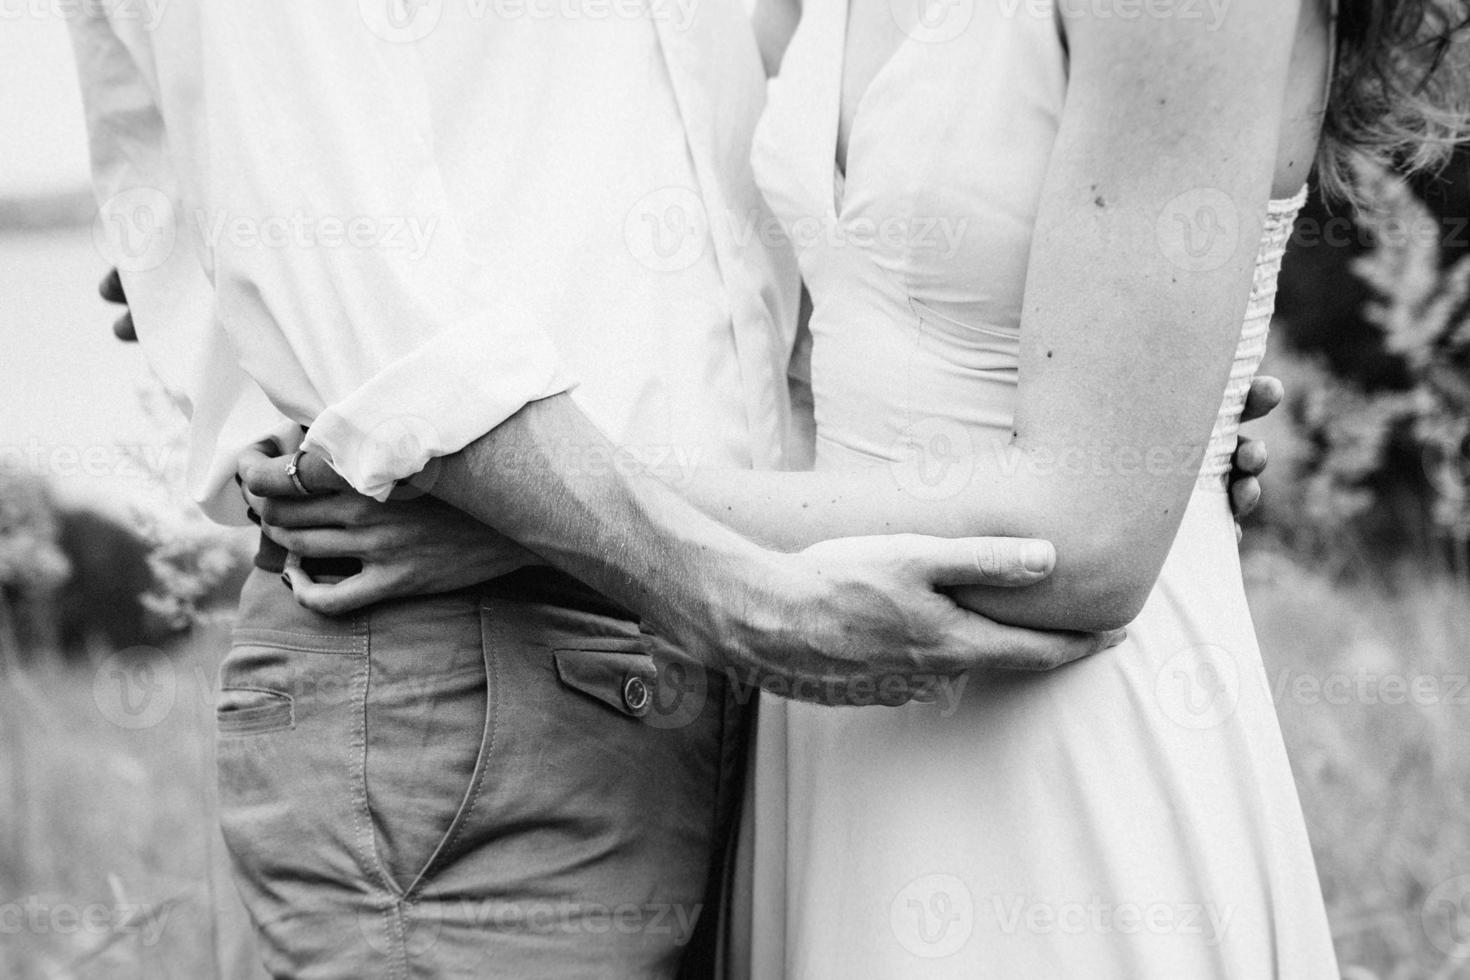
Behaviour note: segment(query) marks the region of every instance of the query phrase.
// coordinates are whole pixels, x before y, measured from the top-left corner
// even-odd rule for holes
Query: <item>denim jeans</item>
[[[239,886],[258,933],[267,969],[274,977],[313,980],[453,978],[660,978],[680,976],[709,895],[716,894],[742,770],[743,719],[725,683],[575,580],[541,568],[461,592],[387,603],[344,618],[323,618],[300,607],[275,575],[257,569],[245,587],[231,651],[222,667],[217,718],[221,821]]]

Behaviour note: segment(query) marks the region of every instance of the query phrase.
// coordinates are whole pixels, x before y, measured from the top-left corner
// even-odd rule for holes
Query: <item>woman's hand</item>
[[[1230,500],[1237,522],[1237,537],[1241,534],[1239,521],[1255,510],[1261,499],[1261,487],[1258,479],[1267,466],[1268,456],[1265,443],[1260,440],[1241,436],[1233,457],[1230,478]],[[1263,418],[1280,406],[1284,396],[1284,390],[1279,380],[1262,375],[1252,381],[1242,415],[1242,423]]]
[[[312,493],[303,497],[284,472],[290,457],[274,455],[275,446],[256,446],[241,455],[238,469],[241,486],[266,535],[290,552],[285,575],[300,605],[326,615],[342,615],[384,600],[444,592],[467,587],[543,561],[500,533],[439,500],[426,496],[380,503],[351,489],[326,465],[308,454],[301,477]],[[302,558],[356,558],[363,564],[360,573],[335,581],[314,581],[301,567]]]

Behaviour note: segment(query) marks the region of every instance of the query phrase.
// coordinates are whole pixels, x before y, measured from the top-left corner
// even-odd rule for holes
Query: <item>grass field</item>
[[[224,636],[206,631],[171,659],[151,664],[116,657],[100,658],[93,669],[11,669],[0,687],[0,974],[6,980],[151,980],[255,977],[244,922],[228,879],[211,815],[211,684]],[[1261,560],[1250,563],[1252,604],[1307,813],[1345,977],[1351,980],[1455,980],[1470,975],[1470,650],[1470,598],[1447,583],[1417,581],[1402,593],[1333,587],[1284,562]]]

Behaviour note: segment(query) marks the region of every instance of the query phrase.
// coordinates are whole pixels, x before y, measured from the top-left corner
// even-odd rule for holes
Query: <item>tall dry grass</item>
[[[218,661],[227,641],[216,628],[168,656],[137,657],[99,652],[88,666],[0,664],[0,977],[10,980],[228,980],[259,977],[244,914],[233,891],[213,817],[212,692]]]
[[[1252,608],[1302,799],[1344,976],[1350,980],[1453,980],[1470,977],[1470,595],[1451,581],[1409,573],[1391,575],[1392,587],[1337,587],[1285,560],[1262,555],[1247,563]]]

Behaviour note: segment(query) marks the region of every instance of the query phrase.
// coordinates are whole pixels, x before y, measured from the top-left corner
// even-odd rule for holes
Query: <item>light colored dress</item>
[[[1314,863],[1246,601],[1224,480],[1246,391],[1263,353],[1281,257],[1306,192],[1271,204],[1239,350],[1203,475],[1155,590],[1122,646],[1049,675],[973,675],[957,704],[832,709],[763,698],[742,854],[746,875],[733,920],[734,974],[762,979],[953,978],[1132,980],[1335,980],[1338,976]],[[962,32],[906,41],[875,78],[852,119],[846,184],[833,170],[846,14],[842,0],[809,0],[758,130],[753,160],[769,201],[792,233],[814,302],[812,372],[818,427],[818,468],[836,468],[895,458],[927,438],[968,439],[978,449],[1008,440],[1016,391],[1022,297],[1034,220],[1067,86],[1067,62],[1057,23],[1030,4],[950,3],[970,18]],[[1210,262],[1208,236],[1179,237],[1180,262]],[[1209,231],[1196,208],[1181,216]],[[947,30],[926,20],[914,32]]]

